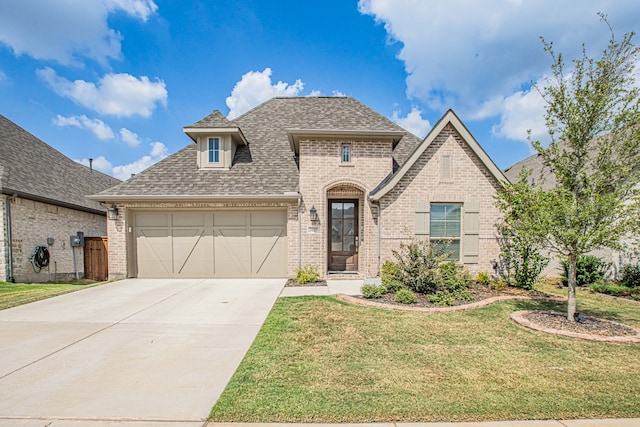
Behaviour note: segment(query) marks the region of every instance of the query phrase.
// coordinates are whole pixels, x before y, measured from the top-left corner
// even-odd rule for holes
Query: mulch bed
[[[302,284],[298,283],[295,279],[288,279],[288,280],[285,285],[285,287],[300,287],[305,286],[303,287],[323,286],[327,286],[326,280],[318,280],[317,282],[313,282]]]
[[[495,297],[506,296],[523,296],[541,298],[546,298],[550,295],[536,291],[527,291],[518,288],[508,287],[501,291],[493,290],[484,285],[480,285],[476,283],[471,286],[470,293],[473,298],[473,301],[455,301],[453,306],[461,306]],[[426,295],[416,293],[418,302],[408,305],[412,307],[425,307],[423,308],[440,307],[431,302]],[[380,298],[372,300],[368,300],[399,307],[405,306],[406,308],[407,304],[395,302],[393,294],[385,294]],[[356,298],[367,300],[362,296],[356,296]]]
[[[541,325],[547,328],[584,334],[608,336],[632,336],[637,334],[637,330],[628,326],[602,319],[583,316],[580,321],[573,322],[569,322],[565,313],[542,311],[530,311],[523,313],[522,317],[537,325]]]

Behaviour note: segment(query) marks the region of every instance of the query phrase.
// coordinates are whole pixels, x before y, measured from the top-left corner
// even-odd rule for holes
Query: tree
[[[634,76],[639,49],[632,42],[635,33],[626,33],[618,42],[605,16],[601,14],[601,18],[609,28],[611,36],[607,46],[598,59],[589,57],[583,44],[582,56],[572,61],[573,68],[569,71],[561,54],[556,54],[552,44],[542,39],[545,51],[552,56],[551,76],[543,88],[535,87],[546,102],[545,122],[551,141],[546,149],[539,141],[530,141],[555,179],[555,186],[546,191],[532,186],[526,190],[536,195],[522,198],[524,205],[519,207],[525,212],[522,228],[532,235],[552,251],[566,258],[568,263],[568,320],[573,322],[576,309],[576,266],[578,256],[601,248],[624,249],[623,239],[640,226],[640,95]]]

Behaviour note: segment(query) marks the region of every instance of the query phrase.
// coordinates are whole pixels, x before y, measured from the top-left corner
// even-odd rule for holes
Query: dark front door
[[[358,223],[358,200],[329,200],[329,219],[328,223],[329,229],[329,252],[328,257],[329,271],[358,271],[358,253],[359,239],[358,232],[359,228]]]

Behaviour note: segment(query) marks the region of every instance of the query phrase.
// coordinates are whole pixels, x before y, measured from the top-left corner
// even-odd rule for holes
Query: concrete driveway
[[[161,421],[172,421],[171,425],[201,425],[242,359],[283,287],[285,280],[159,279],[131,279],[105,285],[6,310],[0,312],[0,425],[62,425],[60,420],[66,420],[65,425],[85,425],[88,420],[103,420],[110,423],[128,420],[154,424]]]

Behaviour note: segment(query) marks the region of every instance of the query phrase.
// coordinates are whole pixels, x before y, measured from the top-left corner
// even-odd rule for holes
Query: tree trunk
[[[576,280],[577,260],[577,256],[574,254],[570,254],[568,260],[568,297],[567,318],[569,322],[574,322],[576,317],[574,317],[576,310]]]

